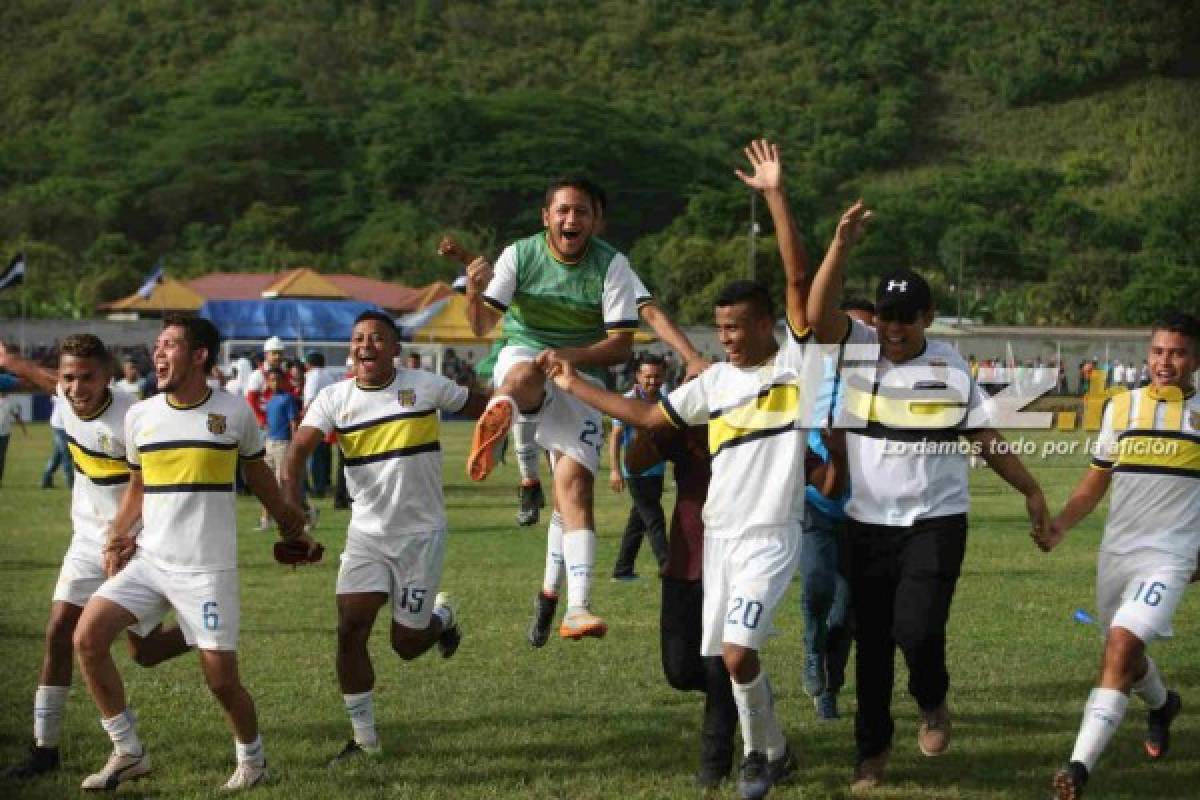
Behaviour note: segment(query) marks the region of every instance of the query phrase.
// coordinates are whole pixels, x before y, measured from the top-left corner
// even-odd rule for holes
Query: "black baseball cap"
[[[928,282],[916,272],[908,269],[899,269],[884,275],[877,286],[876,295],[876,315],[882,319],[897,319],[903,322],[911,322],[922,312],[929,311],[932,307],[932,296]]]

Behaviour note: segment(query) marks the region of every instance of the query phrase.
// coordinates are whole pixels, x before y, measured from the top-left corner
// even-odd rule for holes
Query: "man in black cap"
[[[1043,493],[1016,456],[1009,454],[990,421],[989,402],[973,381],[967,365],[951,345],[926,339],[925,332],[935,318],[930,286],[919,274],[903,268],[885,275],[877,285],[875,326],[854,320],[838,307],[847,252],[862,235],[871,212],[859,201],[844,213],[823,264],[814,279],[807,314],[818,342],[842,345],[843,406],[834,424],[845,429],[851,494],[847,503],[850,586],[856,620],[857,709],[855,724],[857,763],[851,792],[867,791],[882,782],[895,728],[890,710],[896,646],[903,652],[910,674],[908,689],[919,706],[918,748],[927,756],[941,755],[949,746],[950,714],[946,703],[949,681],[945,656],[945,634],[950,606],[965,552],[969,498],[967,486],[968,454],[978,454],[1006,481],[1023,494],[1035,537],[1047,527],[1047,511]]]

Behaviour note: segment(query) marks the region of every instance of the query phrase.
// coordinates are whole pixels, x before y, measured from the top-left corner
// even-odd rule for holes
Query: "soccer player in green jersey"
[[[477,427],[467,470],[472,479],[483,480],[494,467],[493,448],[518,419],[537,418],[537,443],[550,452],[554,468],[555,494],[562,527],[562,553],[567,575],[567,610],[559,630],[562,638],[601,637],[608,631],[605,621],[590,612],[589,596],[595,549],[593,506],[594,476],[604,442],[600,413],[557,389],[546,378],[543,366],[550,357],[571,363],[598,382],[600,370],[628,360],[637,323],[637,282],[627,258],[595,235],[601,216],[603,191],[585,178],[565,178],[554,181],[546,192],[542,215],[545,230],[509,245],[493,265],[481,257],[468,265],[467,316],[475,334],[484,335],[503,316],[506,345],[499,355],[494,374],[496,393]]]

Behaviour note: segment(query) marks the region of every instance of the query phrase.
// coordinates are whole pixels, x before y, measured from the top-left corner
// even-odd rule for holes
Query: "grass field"
[[[542,651],[529,649],[523,634],[543,567],[544,526],[520,530],[513,525],[515,470],[510,464],[482,485],[469,485],[462,470],[469,427],[451,422],[444,433],[451,540],[443,586],[459,597],[466,638],[456,657],[445,662],[433,653],[407,665],[390,653],[382,629],[371,642],[377,675],[377,715],[386,755],[379,761],[339,773],[324,767],[350,733],[333,672],[334,622],[332,591],[347,515],[324,504],[318,535],[333,555],[317,567],[292,571],[270,561],[271,536],[252,532],[256,506],[238,500],[243,610],[241,664],[245,682],[255,697],[274,781],[254,795],[263,798],[692,798],[702,697],[672,691],[662,678],[658,649],[658,584],[653,578],[626,585],[607,581],[629,501],[598,489],[599,540],[594,605],[612,624],[606,640],[575,643],[552,640]],[[1073,608],[1093,608],[1094,553],[1102,516],[1093,516],[1053,556],[1042,555],[1030,543],[1021,501],[987,470],[972,473],[973,513],[967,560],[952,613],[949,654],[955,737],[950,753],[938,760],[922,758],[915,745],[915,714],[901,663],[896,683],[897,734],[887,788],[875,796],[890,798],[1043,798],[1052,770],[1068,756],[1099,657],[1098,630],[1072,621]],[[50,441],[45,426],[32,426],[28,439],[15,430],[0,499],[0,682],[0,759],[18,759],[29,740],[31,709],[49,600],[69,534],[67,491],[36,488]],[[133,665],[121,650],[118,660],[156,768],[150,776],[120,790],[123,796],[187,798],[212,796],[234,767],[232,740],[190,654],[148,671]],[[1089,786],[1089,798],[1182,798],[1200,795],[1200,726],[1188,707],[1200,707],[1200,649],[1194,592],[1176,615],[1176,640],[1156,647],[1156,659],[1186,701],[1169,759],[1152,765],[1141,754],[1142,711],[1137,700]],[[852,716],[820,724],[800,688],[801,650],[798,584],[787,598],[765,658],[784,728],[801,757],[800,779],[771,797],[843,797],[852,764]],[[77,796],[80,779],[103,763],[110,748],[89,697],[75,676],[62,743],[65,768],[54,776],[21,785],[0,785],[0,798]],[[1047,460],[1029,459],[1057,509],[1085,461],[1076,456]],[[853,676],[842,698],[843,712],[853,711]],[[651,574],[649,552],[642,552],[641,572]],[[735,796],[730,784],[718,796]]]

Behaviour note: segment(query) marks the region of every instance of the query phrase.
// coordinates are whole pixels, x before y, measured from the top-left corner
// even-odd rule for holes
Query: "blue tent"
[[[349,340],[354,319],[366,310],[383,311],[380,307],[366,302],[298,299],[288,299],[206,301],[200,310],[199,315],[214,322],[224,340],[264,339],[271,336],[294,341],[333,341],[344,342]]]

